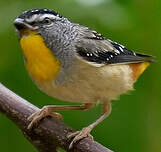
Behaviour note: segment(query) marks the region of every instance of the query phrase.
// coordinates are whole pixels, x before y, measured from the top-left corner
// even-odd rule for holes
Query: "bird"
[[[120,95],[124,94],[133,89],[134,84],[143,72],[154,60],[152,56],[150,55],[135,52],[128,49],[124,46],[103,36],[103,35],[85,26],[72,22],[55,11],[45,8],[37,8],[29,10],[22,13],[14,20],[14,24],[22,50],[24,57],[25,66],[30,76],[38,88],[50,96],[68,102],[78,103],[81,105],[47,105],[27,118],[29,122],[28,129],[32,129],[36,123],[45,117],[48,116],[56,117],[58,119],[62,119],[62,115],[53,111],[62,110],[87,110],[92,108],[97,104],[102,104],[102,113],[98,119],[83,129],[69,134],[67,136],[71,141],[69,148],[72,148],[76,142],[86,137],[91,137],[90,133],[92,129],[110,115],[111,111],[111,101],[118,99]]]

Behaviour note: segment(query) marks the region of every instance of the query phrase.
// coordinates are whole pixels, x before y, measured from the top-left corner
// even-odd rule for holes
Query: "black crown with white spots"
[[[45,9],[34,9],[28,10],[22,13],[19,17],[20,18],[25,19],[23,18],[27,18],[36,14],[41,14],[41,15],[45,14],[49,14],[57,16],[61,18],[62,18],[62,16],[56,12],[52,10],[44,8]]]

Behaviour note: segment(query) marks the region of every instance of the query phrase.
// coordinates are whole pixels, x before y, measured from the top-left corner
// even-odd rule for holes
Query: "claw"
[[[60,113],[52,112],[53,113],[49,113],[49,116],[57,118],[59,120],[63,121],[64,120],[62,115]]]
[[[73,148],[74,143],[75,143],[80,140],[86,137],[90,137],[93,141],[93,136],[90,135],[91,128],[89,127],[85,127],[87,128],[83,128],[81,131],[77,131],[73,133],[69,133],[71,134],[67,135],[67,138],[71,139],[73,136],[74,138],[70,144],[69,147],[69,149]]]
[[[34,118],[39,111],[37,112],[35,112],[28,117],[27,120],[30,121]]]
[[[27,120],[31,121],[28,126],[27,128],[30,129],[32,128],[34,124],[38,123],[38,121],[39,121],[46,116],[45,112],[43,110],[39,110],[41,111],[38,111],[34,113],[30,116],[29,116]]]
[[[67,138],[71,139],[73,137],[79,134],[80,131],[76,131],[76,132],[71,133],[67,135]]]
[[[44,107],[42,109],[30,115],[27,119],[29,121],[31,121],[28,126],[27,129],[32,129],[32,127],[42,119],[47,116],[56,117],[58,119],[63,120],[63,118],[61,114],[57,113],[53,113],[48,110],[48,108]]]

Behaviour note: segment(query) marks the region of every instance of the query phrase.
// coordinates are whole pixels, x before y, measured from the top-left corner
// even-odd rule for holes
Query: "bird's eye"
[[[46,17],[45,19],[44,17],[43,23],[46,24],[51,24],[52,21],[50,21],[52,20]]]

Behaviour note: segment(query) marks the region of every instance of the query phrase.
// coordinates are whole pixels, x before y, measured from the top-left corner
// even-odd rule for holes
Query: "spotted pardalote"
[[[67,106],[61,106],[55,105],[45,106],[39,111],[31,115],[28,119],[30,122],[28,129],[32,128],[34,124],[41,120],[45,116],[50,115],[61,119],[61,115],[53,112],[55,110],[84,110],[92,108],[97,103],[102,104],[102,115],[94,122],[80,131],[77,131],[68,135],[68,138],[73,138],[69,147],[71,149],[74,143],[85,137],[90,136],[90,131],[110,114],[111,110],[111,101],[117,99],[122,94],[133,89],[133,84],[152,61],[152,56],[133,52],[122,45],[108,39],[97,32],[81,25],[73,23],[66,18],[63,17],[54,11],[47,9],[33,9],[24,12],[14,20],[14,24],[16,28],[25,59],[25,64],[30,76],[38,87],[44,92],[50,96],[64,101],[81,103],[83,105]]]

